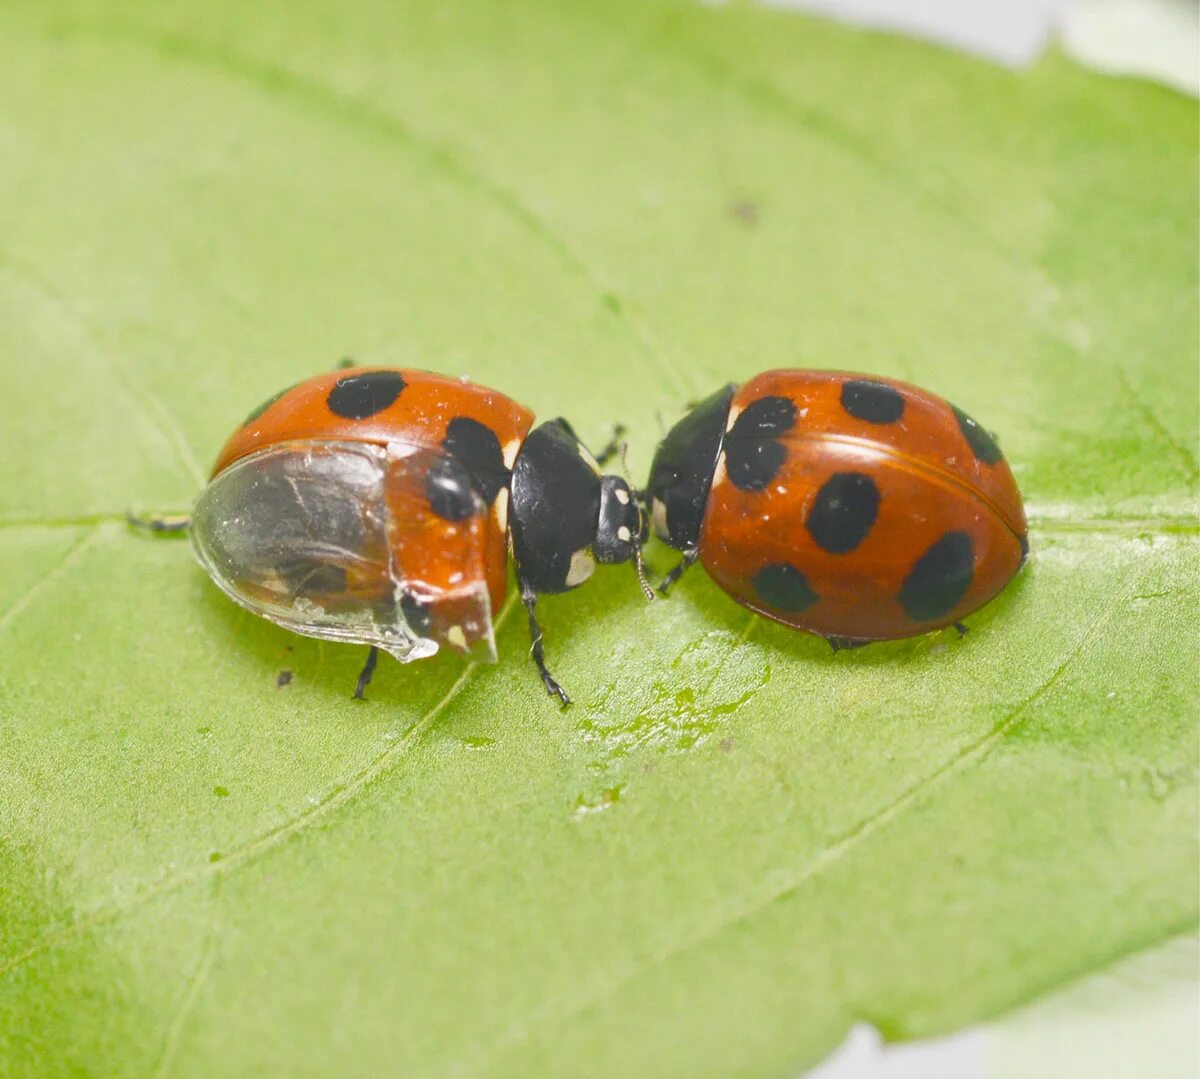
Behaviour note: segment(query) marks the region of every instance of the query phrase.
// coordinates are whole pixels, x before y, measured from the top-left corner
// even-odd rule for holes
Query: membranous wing
[[[496,658],[485,560],[489,523],[486,508],[459,462],[440,450],[400,443],[385,446],[337,441],[297,441],[272,446],[233,462],[210,482],[195,506],[191,533],[197,557],[219,586],[237,603],[289,630],[322,639],[377,645],[402,661],[425,658],[444,644],[482,659]]]

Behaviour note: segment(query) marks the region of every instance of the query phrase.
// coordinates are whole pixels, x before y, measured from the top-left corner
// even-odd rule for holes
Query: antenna
[[[642,523],[644,512],[642,494],[631,482],[627,459],[628,443],[623,441],[618,445],[618,452],[624,477],[629,484],[631,493],[637,506],[639,522],[637,532],[632,541],[633,553],[632,559],[640,587],[648,602],[656,599],[656,592],[647,580],[642,552]]]
[[[647,601],[654,601],[657,597],[655,591],[648,581],[646,576],[642,553],[640,535],[634,539],[633,548],[633,562],[640,586]]]

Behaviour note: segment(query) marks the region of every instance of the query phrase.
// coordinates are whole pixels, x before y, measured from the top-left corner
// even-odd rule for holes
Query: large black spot
[[[814,541],[824,550],[832,554],[846,554],[859,546],[869,533],[876,518],[880,497],[878,489],[871,478],[861,473],[847,472],[834,474],[819,490],[807,517],[806,526]]]
[[[327,397],[328,408],[337,415],[349,419],[365,419],[387,408],[396,401],[406,384],[401,374],[395,371],[376,371],[339,378]]]
[[[961,531],[952,531],[946,533],[917,560],[904,582],[898,597],[909,617],[915,621],[932,621],[945,617],[959,604],[971,583],[974,569],[973,545],[968,533]]]
[[[764,489],[772,480],[786,459],[787,449],[778,439],[792,429],[796,420],[796,407],[788,397],[768,396],[755,401],[741,412],[725,439],[725,456],[727,473],[731,482],[741,490],[755,491]]]
[[[873,380],[851,380],[842,385],[840,398],[842,406],[847,413],[856,418],[874,424],[887,424],[895,422],[902,416],[905,404],[903,396],[891,386]]]
[[[753,587],[761,599],[768,605],[779,610],[794,613],[803,611],[819,599],[800,570],[788,563],[778,563],[764,567],[753,578]]]
[[[485,502],[490,505],[508,482],[509,472],[504,463],[502,449],[497,435],[485,425],[469,417],[456,417],[449,422],[442,446],[464,466]]]
[[[433,512],[445,520],[456,522],[465,520],[473,515],[479,506],[479,498],[472,484],[470,475],[456,459],[449,457],[441,457],[433,464],[426,481],[426,494]]]
[[[987,464],[994,464],[1002,459],[1002,452],[990,433],[969,416],[956,407],[951,406],[960,428],[975,457]]]
[[[406,590],[401,596],[399,605],[404,618],[409,627],[418,635],[426,636],[432,627],[433,620],[432,615],[427,605],[423,603]]]

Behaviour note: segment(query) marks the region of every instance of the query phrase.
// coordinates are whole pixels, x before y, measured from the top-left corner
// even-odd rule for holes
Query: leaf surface
[[[6,5],[0,87],[0,379],[6,473],[0,503],[0,1071],[9,1074],[791,1074],[825,1054],[859,1018],[898,1038],[954,1030],[1194,925],[1196,918],[1197,105],[1161,87],[1089,74],[1055,55],[1017,74],[922,45],[755,9],[714,10],[661,0],[468,4],[215,3]],[[787,364],[902,376],[945,395],[999,433],[1028,501],[1034,561],[959,642],[946,633],[832,656],[824,643],[751,618],[696,571],[669,601],[645,607],[627,570],[604,571],[578,593],[543,604],[551,661],[578,704],[561,712],[542,696],[512,604],[500,617],[498,666],[469,666],[452,657],[380,669],[366,706],[348,700],[362,652],[290,636],[232,607],[177,544],[128,532],[124,509],[186,509],[230,427],[260,399],[344,357],[469,374],[551,416],[565,413],[595,446],[617,419],[631,426],[631,466],[643,475],[663,422],[723,382]]]

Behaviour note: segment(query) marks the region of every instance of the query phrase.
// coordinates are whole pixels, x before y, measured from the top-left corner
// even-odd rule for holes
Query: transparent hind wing
[[[494,654],[487,589],[482,578],[483,546],[476,529],[466,528],[450,557],[460,561],[448,570],[420,548],[420,537],[436,542],[439,528],[425,519],[437,516],[414,496],[448,459],[441,451],[400,445],[386,447],[344,442],[292,442],[270,447],[235,462],[215,477],[197,501],[191,534],[198,559],[217,583],[233,600],[284,628],[318,638],[375,645],[403,661],[425,658],[446,644],[467,652]]]

